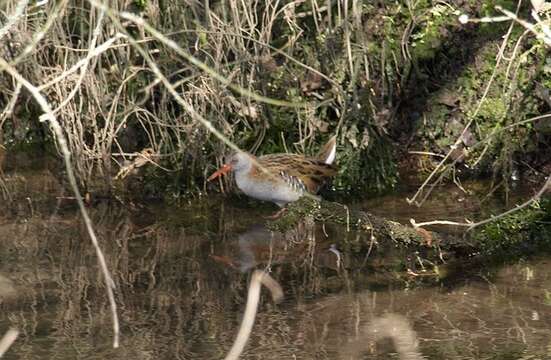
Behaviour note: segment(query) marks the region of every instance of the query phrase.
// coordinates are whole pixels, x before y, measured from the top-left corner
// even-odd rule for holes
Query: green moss
[[[527,208],[521,210],[492,222],[486,225],[480,230],[476,230],[475,240],[483,251],[489,254],[496,255],[503,254],[508,255],[512,252],[522,254],[527,253],[531,253],[539,249],[542,249],[547,251],[551,250],[551,227],[549,226],[551,218],[551,198],[545,198],[540,201]]]
[[[334,183],[337,190],[348,192],[360,192],[365,195],[368,194],[381,193],[393,187],[396,183],[397,179],[396,164],[390,143],[383,138],[379,137],[372,140],[371,144],[365,147],[356,147],[350,143],[345,143],[339,155],[339,174]]]
[[[499,51],[502,39],[486,43],[478,52],[472,62],[465,67],[455,81],[431,96],[429,109],[425,113],[424,120],[416,130],[420,143],[427,144],[425,150],[440,153],[447,153],[456,141],[470,119],[474,121],[467,134],[470,139],[463,138],[463,143],[468,149],[468,155],[464,160],[471,168],[480,173],[491,173],[494,177],[501,178],[503,184],[507,185],[514,167],[515,157],[520,154],[538,150],[533,125],[529,123],[512,127],[510,125],[540,114],[543,103],[534,88],[537,83],[549,83],[549,76],[545,74],[546,62],[539,44],[535,44],[522,54],[518,53],[514,59],[512,67],[508,61],[496,62],[496,55]],[[521,31],[513,30],[509,41],[512,45],[521,35]],[[492,8],[496,2],[491,2]],[[507,127],[507,131],[501,130]],[[488,84],[492,85],[487,89]]]
[[[412,55],[418,60],[431,59],[438,53],[442,46],[442,42],[445,41],[446,36],[446,32],[441,30],[450,24],[454,23],[456,16],[453,9],[447,5],[437,4],[438,5],[431,6],[422,18],[417,20],[418,24],[415,32],[411,36]]]
[[[147,0],[133,0],[134,5],[138,8],[144,10],[147,4]]]

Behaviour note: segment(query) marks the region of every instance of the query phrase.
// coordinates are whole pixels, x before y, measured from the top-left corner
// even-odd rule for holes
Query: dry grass
[[[170,4],[154,1],[141,3],[121,0],[109,3],[109,8],[95,1],[67,1],[30,4],[25,1],[8,0],[1,10],[5,17],[10,19],[0,31],[3,42],[0,55],[12,65],[50,101],[67,137],[74,167],[81,186],[93,188],[101,180],[101,188],[110,189],[115,174],[134,160],[145,149],[150,149],[150,160],[168,171],[176,171],[185,166],[186,178],[203,178],[206,165],[224,153],[223,144],[213,140],[212,133],[217,129],[225,143],[234,142],[239,146],[250,146],[253,137],[262,142],[268,123],[262,119],[266,103],[295,108],[299,118],[299,146],[304,150],[305,141],[313,137],[316,119],[301,114],[311,113],[313,105],[286,100],[287,94],[277,94],[271,97],[261,96],[257,89],[266,86],[262,79],[262,72],[276,67],[274,55],[284,56],[331,82],[327,76],[293,58],[294,48],[303,31],[297,22],[296,9],[300,1],[281,4],[277,1],[257,2],[236,2],[208,7],[194,3],[186,4],[184,12]],[[4,81],[1,89],[5,103],[0,114],[0,126],[24,114],[34,114],[40,111],[9,75],[3,73]],[[286,36],[278,48],[273,47],[274,26]],[[320,17],[324,9],[318,9],[307,16]]]

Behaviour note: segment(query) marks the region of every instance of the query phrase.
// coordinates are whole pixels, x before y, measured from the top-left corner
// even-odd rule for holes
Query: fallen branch
[[[385,240],[389,240],[406,245],[418,245],[430,243],[438,238],[437,234],[426,231],[421,231],[411,226],[405,225],[370,214],[366,212],[351,210],[346,206],[335,202],[319,201],[309,198],[304,197],[289,205],[287,210],[284,215],[277,219],[268,223],[268,228],[275,231],[285,232],[294,228],[306,217],[311,217],[317,222],[329,223],[335,224],[343,227],[347,232],[354,231],[359,231],[364,232],[370,236],[370,240],[380,242]]]

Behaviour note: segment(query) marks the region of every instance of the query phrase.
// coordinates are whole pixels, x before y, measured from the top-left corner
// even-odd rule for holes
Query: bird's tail
[[[317,158],[325,163],[329,165],[333,163],[335,159],[336,155],[336,135],[332,137],[331,137],[327,143],[321,148],[317,155]]]

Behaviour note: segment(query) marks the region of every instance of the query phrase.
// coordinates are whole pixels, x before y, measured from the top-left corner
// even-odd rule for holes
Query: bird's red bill
[[[215,179],[220,176],[224,175],[230,171],[232,169],[230,164],[224,164],[221,168],[212,174],[207,180],[207,181],[211,181]]]

